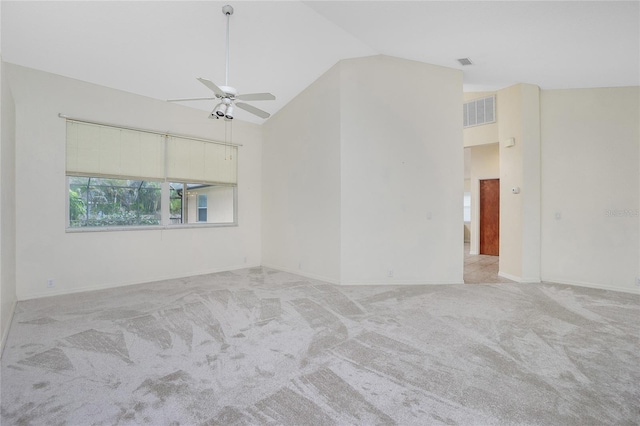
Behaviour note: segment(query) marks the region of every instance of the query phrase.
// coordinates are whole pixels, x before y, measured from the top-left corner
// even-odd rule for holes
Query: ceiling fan
[[[237,101],[245,101],[276,100],[275,96],[270,93],[263,93],[241,94],[233,87],[229,86],[229,20],[234,11],[233,7],[229,5],[224,5],[221,12],[227,17],[226,40],[226,74],[224,86],[218,86],[208,79],[202,78],[197,78],[197,80],[207,87],[214,93],[215,97],[193,98],[173,99],[167,100],[170,102],[195,101],[206,100],[218,100],[219,102],[210,114],[208,118],[217,119],[224,118],[231,121],[234,117],[235,106],[262,118],[268,118],[270,114],[258,108],[246,103]]]

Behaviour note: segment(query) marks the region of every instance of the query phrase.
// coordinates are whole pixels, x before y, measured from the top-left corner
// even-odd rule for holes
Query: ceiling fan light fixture
[[[217,105],[213,112],[214,113],[215,113],[217,117],[224,117],[227,107],[227,105],[221,103]]]
[[[234,109],[233,105],[228,105],[225,112],[225,118],[229,120],[231,120],[235,117],[233,117]]]

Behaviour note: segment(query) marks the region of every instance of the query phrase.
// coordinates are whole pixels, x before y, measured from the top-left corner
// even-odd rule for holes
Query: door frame
[[[480,205],[479,201],[480,193],[480,180],[500,179],[500,176],[490,175],[485,176],[481,176],[473,179],[471,183],[471,210],[470,241],[470,255],[479,255],[480,240],[479,236],[480,228]]]

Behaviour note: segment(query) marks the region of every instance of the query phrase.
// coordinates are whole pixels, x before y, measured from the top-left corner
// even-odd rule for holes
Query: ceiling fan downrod
[[[225,86],[229,86],[229,66],[230,60],[229,62],[230,40],[230,17],[234,11],[233,7],[229,5],[225,5],[222,9],[223,14],[227,17],[226,34],[226,67]]]

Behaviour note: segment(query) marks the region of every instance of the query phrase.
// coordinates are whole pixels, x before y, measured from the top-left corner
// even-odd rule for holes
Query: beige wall
[[[635,213],[639,208],[639,181],[640,111],[639,107],[640,89],[636,87],[618,88],[552,90],[542,91],[542,278],[548,281],[638,292],[635,280],[638,275],[639,243],[639,220]],[[621,214],[607,215],[608,211],[623,211]]]
[[[500,272],[506,273],[509,279],[519,280],[522,274],[521,260],[522,256],[522,241],[520,235],[522,231],[522,209],[521,196],[511,194],[511,188],[522,186],[522,169],[523,165],[522,158],[522,95],[520,86],[516,85],[499,91],[498,95],[500,99],[498,111],[501,117],[500,124],[500,134],[504,140],[512,137],[516,140],[515,146],[506,149],[503,145],[500,149],[501,164],[500,223]]]
[[[16,279],[18,300],[199,274],[261,264],[261,133],[259,125],[234,121],[233,141],[245,145],[239,149],[238,193],[239,226],[184,229],[90,232],[65,233],[66,215],[65,151],[65,120],[59,118],[58,114],[121,125],[172,132],[210,139],[224,140],[225,121],[209,120],[205,112],[14,65],[7,65],[7,73],[16,105],[16,208],[20,213],[16,218]],[[54,279],[55,287],[49,290],[46,284],[48,279]]]
[[[494,123],[469,127],[463,129],[463,139],[464,147],[468,147],[493,143],[497,143],[499,139],[498,132],[498,123],[499,117],[497,109],[498,99],[496,99],[496,122]],[[473,100],[496,95],[496,92],[465,92],[463,95],[464,102],[468,102]]]
[[[520,280],[524,282],[539,282],[541,277],[541,169],[540,90],[538,86],[523,83],[522,88],[523,105],[522,110],[523,121],[522,126],[522,182],[520,195],[522,199],[522,255]]]
[[[538,282],[540,278],[540,137],[539,87],[525,84],[519,84],[498,91],[498,103],[500,146],[500,177],[501,181],[500,204],[500,253],[499,272],[501,276],[520,282]],[[515,138],[515,145],[507,148],[504,142],[510,138]],[[520,194],[512,194],[512,188],[519,188]]]
[[[470,254],[478,254],[479,250],[479,181],[485,179],[495,179],[500,178],[500,156],[498,143],[481,145],[468,148],[471,153],[470,163],[471,167],[470,177],[471,205],[470,242]]]
[[[6,77],[5,65],[0,60],[1,96],[0,113],[1,117],[0,166],[0,339],[0,355],[4,346],[17,300],[16,294],[15,255],[16,242],[15,227],[16,214],[15,203],[16,199],[15,186],[15,104]]]

